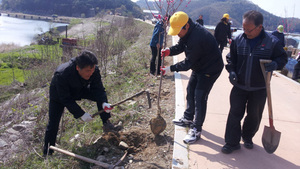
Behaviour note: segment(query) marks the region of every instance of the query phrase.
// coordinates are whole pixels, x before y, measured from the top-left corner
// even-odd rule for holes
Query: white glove
[[[82,117],[81,115],[81,119],[86,122],[89,122],[93,120],[93,119],[89,113],[85,113]]]
[[[161,68],[162,74],[163,75],[168,74],[166,73],[170,72],[170,67],[168,66],[169,67],[165,67]]]
[[[105,112],[110,113],[113,108],[111,105],[111,104],[104,102],[102,105],[103,108]]]

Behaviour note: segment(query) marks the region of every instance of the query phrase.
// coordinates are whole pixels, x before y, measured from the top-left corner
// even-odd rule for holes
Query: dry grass
[[[13,43],[6,44],[2,43],[1,45],[0,43],[0,53],[8,52],[15,49],[20,48],[20,46]]]

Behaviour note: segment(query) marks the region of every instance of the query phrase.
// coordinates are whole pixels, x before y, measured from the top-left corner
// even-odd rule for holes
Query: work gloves
[[[265,63],[264,65],[265,67],[265,71],[270,72],[275,71],[273,70],[277,70],[278,67],[277,62],[273,61],[269,63]]]
[[[93,120],[93,119],[89,113],[85,113],[82,117],[81,115],[81,119],[85,122],[89,122]]]
[[[161,51],[161,56],[163,60],[163,57],[171,55],[170,54],[170,49],[168,48],[163,49]]]
[[[169,72],[170,72],[170,67],[169,66],[167,67],[163,66],[165,67],[160,67],[160,69],[162,73],[162,75],[164,75]]]
[[[235,85],[237,82],[238,81],[236,73],[233,71],[232,72],[231,71],[229,75],[229,79],[231,83],[231,84]]]
[[[113,108],[111,105],[111,104],[104,102],[102,105],[104,111],[108,113],[110,113]]]

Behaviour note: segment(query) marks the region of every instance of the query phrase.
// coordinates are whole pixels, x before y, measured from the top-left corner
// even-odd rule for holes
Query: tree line
[[[65,1],[57,0],[46,1],[44,0],[2,0],[1,9],[15,12],[19,12],[31,14],[46,15],[50,15],[54,14],[66,16],[70,16],[77,17],[84,16],[88,17],[103,11],[107,12],[111,12],[113,14],[117,13],[126,16],[132,16],[138,18],[142,18],[143,14],[140,7],[130,0],[63,0]]]

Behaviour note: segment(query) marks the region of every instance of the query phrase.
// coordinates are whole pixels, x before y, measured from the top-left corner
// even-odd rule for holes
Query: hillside
[[[275,30],[279,24],[282,24],[286,27],[285,32],[300,32],[300,19],[292,18],[282,18],[274,15],[262,9],[258,6],[247,0],[192,0],[190,4],[183,8],[179,8],[178,10],[182,10],[186,12],[193,20],[196,20],[201,13],[203,16],[205,25],[217,25],[224,13],[229,13],[232,21],[233,21],[233,26],[238,27],[242,27],[241,22],[242,24],[242,16],[246,11],[251,10],[258,10],[263,14],[264,18],[264,25],[267,30]],[[136,3],[143,9],[149,9],[145,1],[146,0],[140,0]],[[149,6],[156,10],[160,9],[155,9],[156,5],[149,2]]]
[[[68,0],[64,1],[56,0],[49,1],[39,0],[21,0],[23,1],[15,0],[2,0],[2,5],[1,3],[0,9],[14,12],[18,12],[31,14],[44,15],[51,15],[55,14],[59,15],[77,17],[92,17],[101,12],[114,13],[125,16],[133,16],[136,18],[142,18],[143,14],[139,6],[134,3],[130,0],[109,0],[111,1],[103,0],[91,0],[87,1],[83,0]]]

